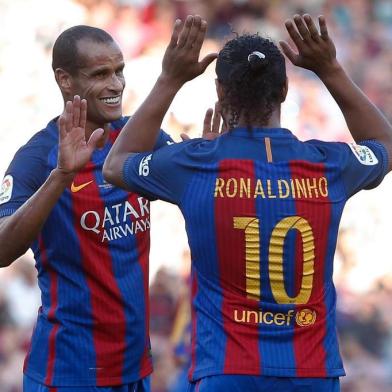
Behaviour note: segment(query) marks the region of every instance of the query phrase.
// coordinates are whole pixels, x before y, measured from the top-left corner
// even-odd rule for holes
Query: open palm
[[[329,72],[336,67],[337,62],[336,57],[336,48],[328,33],[326,21],[323,16],[318,16],[319,30],[309,14],[305,14],[302,18],[300,15],[295,15],[292,20],[286,20],[285,25],[287,30],[299,53],[295,52],[286,41],[280,41],[281,48],[289,60],[295,65],[312,71],[321,76]]]
[[[85,166],[90,159],[93,152],[96,147],[98,141],[104,132],[103,128],[98,128],[93,132],[88,141],[86,141],[85,132],[87,112],[87,102],[84,98],[82,101],[77,94],[72,101],[67,101],[64,112],[59,119],[59,128],[60,132],[58,162],[58,168],[67,173],[75,173]]]
[[[175,23],[170,42],[165,52],[162,64],[162,73],[172,79],[177,81],[181,84],[191,80],[203,73],[211,62],[217,58],[217,53],[211,53],[207,55],[199,62],[199,57],[207,29],[207,22],[197,15],[195,16],[189,15],[186,19],[183,25],[179,19]]]

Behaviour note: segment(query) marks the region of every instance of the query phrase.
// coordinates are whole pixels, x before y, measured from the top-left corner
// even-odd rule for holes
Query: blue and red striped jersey
[[[385,148],[377,142],[367,140],[360,145],[312,140],[302,143],[288,129],[273,129],[236,129],[212,141],[197,139],[166,147],[152,153],[131,155],[124,164],[123,176],[130,189],[148,197],[157,197],[178,205],[184,216],[192,257],[192,361],[189,379],[194,380],[210,375],[223,374],[240,374],[291,377],[334,377],[345,375],[339,352],[335,318],[336,294],[332,278],[334,254],[340,218],[347,199],[361,189],[376,187],[386,174],[388,158]]]
[[[152,368],[148,330],[148,266],[150,219],[149,201],[141,195],[124,191],[105,182],[102,175],[102,166],[111,146],[128,118],[123,118],[110,124],[109,141],[103,149],[94,151],[90,162],[76,175],[71,186],[66,189],[51,212],[38,238],[32,245],[38,272],[38,283],[42,293],[42,306],[39,310],[37,322],[32,338],[31,348],[25,361],[24,372],[36,381],[51,386],[111,386],[133,382],[151,373]],[[0,217],[11,215],[32,195],[36,192],[57,165],[58,143],[58,128],[54,119],[17,152],[4,177],[2,191],[0,195]],[[172,139],[161,130],[156,149]]]

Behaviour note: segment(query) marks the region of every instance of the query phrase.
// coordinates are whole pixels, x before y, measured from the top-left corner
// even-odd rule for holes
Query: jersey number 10
[[[314,250],[315,249],[313,231],[308,221],[302,217],[296,216],[291,216],[283,219],[276,225],[272,232],[269,247],[269,255],[268,259],[269,273],[269,277],[272,293],[276,302],[280,304],[306,304],[310,298],[313,285],[315,255]],[[246,285],[247,297],[253,299],[261,301],[260,290],[260,219],[252,217],[233,217],[234,228],[245,231]],[[303,256],[302,265],[303,263],[301,286],[298,294],[294,297],[290,297],[285,289],[283,264],[284,244],[285,239],[288,233],[292,229],[298,230],[302,238]]]

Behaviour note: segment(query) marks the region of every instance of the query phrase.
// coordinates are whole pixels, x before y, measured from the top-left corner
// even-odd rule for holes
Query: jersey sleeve
[[[349,197],[363,189],[372,189],[376,187],[380,184],[387,173],[388,165],[388,153],[385,147],[380,143],[376,141],[364,141],[359,144],[353,143],[345,144],[345,153],[347,157],[343,166],[342,177]]]
[[[165,146],[153,152],[134,154],[130,155],[126,160],[123,167],[123,177],[124,181],[127,185],[128,189],[144,196],[153,201],[158,198],[174,204],[180,204],[182,195],[187,181],[188,172],[186,169],[186,162],[184,151],[184,145],[188,142],[183,142]]]
[[[389,159],[387,150],[382,143],[372,140],[363,141],[359,144],[353,143],[346,143],[338,142],[334,143],[328,142],[316,142],[317,146],[326,154],[326,159],[328,164],[338,168],[346,191],[346,194],[348,198],[363,189],[370,189],[374,188],[380,184],[387,172]]]
[[[48,145],[40,143],[40,136],[33,138],[24,146],[17,151],[6,172],[1,185],[0,196],[0,218],[11,215],[35,193],[45,181],[47,177],[47,169]]]
[[[157,139],[154,148],[154,152],[162,147],[173,144],[174,142],[170,135],[161,129]]]

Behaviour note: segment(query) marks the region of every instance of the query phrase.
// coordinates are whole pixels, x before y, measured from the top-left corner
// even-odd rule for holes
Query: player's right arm
[[[328,34],[327,26],[324,17],[319,17],[320,33],[310,15],[305,14],[302,19],[301,15],[295,15],[293,20],[286,20],[285,26],[299,53],[294,52],[286,41],[280,41],[282,49],[285,54],[294,65],[313,71],[325,85],[341,109],[352,137],[358,143],[367,140],[375,140],[383,144],[389,154],[389,162],[388,171],[392,170],[392,126],[378,109],[349,77],[337,59],[335,46]]]
[[[102,129],[95,130],[87,143],[85,139],[85,130],[87,107],[86,101],[76,96],[73,102],[67,102],[65,110],[59,120],[59,151],[57,168],[53,170],[39,189],[35,193],[32,189],[34,185],[26,185],[23,192],[26,198],[23,204],[14,211],[15,207],[10,210],[10,215],[2,217],[0,221],[0,268],[10,265],[14,260],[23,255],[37,237],[49,214],[63,192],[71,183],[75,175],[90,159],[92,153],[99,139],[103,133]],[[29,175],[29,170],[35,170],[35,165],[24,169],[23,175]],[[3,200],[3,211],[3,215],[7,214],[6,205]],[[7,203],[7,195],[3,195]],[[29,161],[23,163],[28,166]],[[28,196],[29,191],[34,192]]]
[[[16,212],[9,216],[6,216],[0,219],[0,267],[6,267],[19,257],[25,253],[39,233],[48,216],[64,190],[71,182],[73,177],[65,173],[58,169],[54,169],[45,182]]]

